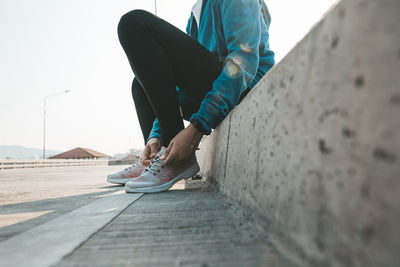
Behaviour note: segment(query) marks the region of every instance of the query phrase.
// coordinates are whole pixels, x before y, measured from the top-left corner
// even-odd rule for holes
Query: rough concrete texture
[[[254,216],[261,227],[273,236],[274,244],[300,266],[400,266],[400,55],[400,0],[343,0],[275,67],[264,78],[203,143],[199,152],[203,176],[217,185],[220,190],[245,207],[244,211]]]
[[[215,192],[199,188],[190,190],[174,190],[163,193],[144,195],[108,225],[86,242],[77,250],[58,264],[57,266],[95,266],[122,266],[195,266],[199,267],[210,266],[267,266],[271,267],[286,266],[292,266],[278,255],[268,242],[266,236],[263,232],[253,228],[247,221],[236,213],[235,206],[228,202]]]

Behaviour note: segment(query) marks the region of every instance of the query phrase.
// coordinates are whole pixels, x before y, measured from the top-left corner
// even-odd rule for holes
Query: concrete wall
[[[400,0],[343,0],[273,69],[265,77],[202,144],[199,154],[203,177],[214,183],[220,190],[244,207],[244,211],[253,217],[273,237],[275,245],[300,266],[400,266],[400,25]]]

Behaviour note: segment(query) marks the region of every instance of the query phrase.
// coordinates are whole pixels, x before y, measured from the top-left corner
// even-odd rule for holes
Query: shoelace
[[[141,156],[138,161],[129,167],[124,170],[127,171],[132,169],[140,164],[141,164],[142,158]]]
[[[151,161],[150,165],[145,168],[144,171],[144,172],[148,171],[152,173],[152,174],[156,174],[161,167],[164,163],[159,155],[155,155],[157,156]]]

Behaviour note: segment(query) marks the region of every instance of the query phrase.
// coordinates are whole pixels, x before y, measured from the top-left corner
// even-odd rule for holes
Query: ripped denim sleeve
[[[235,1],[216,1],[221,11],[222,25],[228,53],[224,61],[223,69],[220,74],[214,82],[211,90],[206,95],[201,104],[198,112],[192,115],[190,121],[198,130],[207,135],[211,133],[212,128],[214,128],[223,120],[239,101],[242,92],[249,87],[257,72],[259,61],[259,48],[261,36],[261,30],[260,21],[262,18],[259,5],[257,0],[237,0]]]

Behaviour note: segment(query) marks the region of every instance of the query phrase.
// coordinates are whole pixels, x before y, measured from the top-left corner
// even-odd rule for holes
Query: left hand
[[[180,132],[171,140],[169,145],[165,152],[164,156],[160,159],[164,160],[165,165],[169,166],[178,167],[191,157],[195,151],[199,144],[203,134],[196,129],[191,123],[187,128],[184,129]]]

